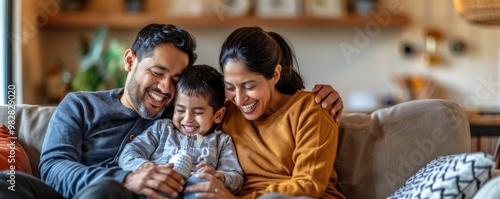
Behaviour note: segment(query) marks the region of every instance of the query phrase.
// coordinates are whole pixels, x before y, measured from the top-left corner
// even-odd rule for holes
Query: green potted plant
[[[105,41],[107,33],[107,27],[101,27],[95,33],[92,41],[88,42],[86,38],[82,36],[80,40],[81,46],[81,57],[79,67],[71,82],[71,91],[89,91],[102,90],[123,87],[126,76],[126,71],[123,70],[123,53],[126,48],[113,38],[106,47],[105,45]]]

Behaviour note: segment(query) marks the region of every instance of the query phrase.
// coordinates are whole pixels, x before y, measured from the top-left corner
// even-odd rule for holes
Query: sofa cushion
[[[16,135],[11,135],[6,125],[0,125],[0,170],[9,170],[14,172],[22,172],[32,174],[30,163],[27,155],[25,151],[17,139]]]
[[[492,198],[490,199],[496,198],[494,199],[500,198],[500,191],[499,187],[500,181],[500,176],[496,176],[491,179],[484,184],[479,191],[477,191],[473,197],[473,199],[483,199]]]
[[[438,157],[430,162],[425,167],[421,169],[406,182],[404,186],[388,197],[388,199],[396,199],[431,198],[439,199],[446,198],[455,198],[470,199],[483,184],[491,178],[491,173],[495,166],[495,162],[492,156],[481,151],[476,153],[464,153]]]
[[[433,159],[439,156],[470,152],[470,131],[467,117],[464,110],[457,104],[449,101],[434,99],[410,101],[398,104],[392,107],[378,110],[370,114],[362,113],[346,113],[341,116],[339,131],[339,145],[335,168],[338,175],[338,187],[347,198],[385,198],[402,186],[406,180]]]

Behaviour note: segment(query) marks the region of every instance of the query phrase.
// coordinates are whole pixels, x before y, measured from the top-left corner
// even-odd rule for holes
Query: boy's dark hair
[[[194,52],[196,47],[196,42],[194,38],[190,33],[183,29],[174,25],[170,24],[151,24],[146,26],[138,33],[134,42],[131,49],[136,55],[139,61],[146,57],[152,56],[154,49],[158,46],[165,44],[170,44],[182,51],[188,54],[189,60],[188,66],[193,64],[197,58],[197,54]]]
[[[176,96],[181,93],[182,93],[188,96],[197,95],[202,97],[206,99],[211,107],[216,111],[223,107],[225,100],[225,89],[224,82],[222,74],[218,72],[215,68],[207,65],[195,65],[187,67],[183,72],[180,79],[177,84],[177,92]]]

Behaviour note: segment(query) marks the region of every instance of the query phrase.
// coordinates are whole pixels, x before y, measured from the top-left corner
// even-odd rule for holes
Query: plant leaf
[[[91,43],[90,44],[88,51],[88,53],[82,56],[80,66],[80,70],[84,71],[88,69],[90,67],[94,65],[102,65],[101,56],[102,53],[104,48],[104,43],[106,38],[107,32],[107,27],[103,26],[101,26],[95,33]]]

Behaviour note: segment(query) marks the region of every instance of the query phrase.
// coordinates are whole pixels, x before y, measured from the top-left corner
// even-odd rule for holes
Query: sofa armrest
[[[40,153],[45,135],[48,123],[56,107],[54,106],[44,106],[23,104],[15,105],[15,125],[14,125],[17,138],[21,145],[24,149],[29,158],[33,176],[40,178],[40,174],[38,169],[38,165],[40,161]],[[0,123],[6,124],[8,120],[8,114],[0,114]],[[0,105],[0,113],[7,113],[8,109],[7,105]]]
[[[429,100],[419,100],[402,103],[389,108],[380,109],[370,114],[356,113],[349,113],[343,114],[340,120],[339,137],[339,147],[335,167],[339,177],[338,182],[339,189],[349,198],[385,198],[403,185],[405,181],[430,161],[438,156],[461,153],[470,152],[470,129],[466,113],[459,105],[449,101],[433,99]]]

